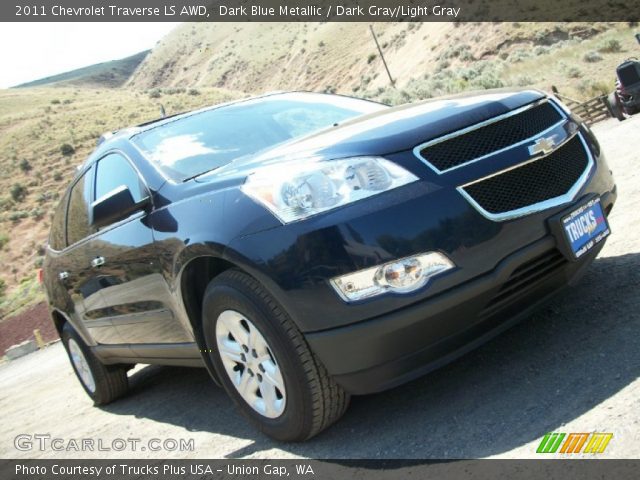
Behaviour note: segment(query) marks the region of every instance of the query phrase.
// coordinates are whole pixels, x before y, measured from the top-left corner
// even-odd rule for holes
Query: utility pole
[[[382,50],[380,46],[376,35],[371,24],[370,23],[369,27],[375,43],[383,63],[389,78],[391,85],[395,87],[395,80],[393,79],[385,59]]]

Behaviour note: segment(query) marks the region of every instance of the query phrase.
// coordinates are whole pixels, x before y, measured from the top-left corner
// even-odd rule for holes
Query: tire
[[[203,301],[203,330],[208,354],[225,390],[244,415],[265,434],[279,441],[303,441],[316,435],[339,419],[347,409],[350,397],[329,375],[325,368],[309,348],[304,338],[287,313],[255,279],[238,270],[228,270],[216,277],[207,287]]]
[[[128,391],[127,367],[114,365],[104,365],[93,353],[68,322],[64,324],[61,337],[74,371],[81,385],[96,406],[108,404],[123,396]]]
[[[621,121],[627,120],[618,102],[617,96],[615,92],[613,92],[608,95],[607,99],[607,103],[609,110],[613,117],[617,118],[620,122]]]

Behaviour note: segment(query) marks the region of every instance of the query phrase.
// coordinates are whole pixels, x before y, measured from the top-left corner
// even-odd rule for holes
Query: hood
[[[381,156],[411,149],[420,144],[500,115],[543,98],[545,93],[534,90],[494,90],[480,93],[471,93],[441,98],[390,108],[383,109],[378,112],[361,116],[338,125],[307,136],[284,143],[253,156],[241,158],[211,173],[198,177],[197,181],[210,181],[215,177],[240,174],[254,168],[283,161],[306,158],[336,159],[354,156],[377,155]]]

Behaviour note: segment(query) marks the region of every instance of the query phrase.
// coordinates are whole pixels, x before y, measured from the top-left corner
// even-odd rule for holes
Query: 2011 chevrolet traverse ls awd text
[[[97,405],[113,401],[127,390],[127,369],[138,363],[204,366],[246,415],[265,433],[280,440],[306,440],[343,415],[351,395],[376,392],[404,383],[463,354],[507,328],[580,275],[600,251],[609,232],[606,217],[616,200],[616,187],[593,133],[558,101],[534,89],[469,94],[391,108],[376,103],[339,96],[308,93],[272,94],[183,114],[109,134],[83,164],[61,202],[53,221],[44,268],[44,281],[52,316],[81,384]]]

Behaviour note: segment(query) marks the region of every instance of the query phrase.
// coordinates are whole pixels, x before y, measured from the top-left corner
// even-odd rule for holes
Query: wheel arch
[[[206,255],[193,258],[184,266],[180,276],[180,294],[183,306],[197,343],[200,349],[205,348],[205,344],[202,329],[202,321],[201,316],[204,294],[209,283],[217,276],[223,272],[232,268],[238,268],[235,264],[216,256],[210,255]]]
[[[61,336],[64,325],[69,320],[61,312],[55,309],[50,312],[51,318],[54,324],[54,326],[60,337]]]
[[[175,288],[178,292],[179,302],[186,316],[186,320],[190,326],[204,362],[214,380],[219,383],[208,355],[203,354],[206,347],[202,325],[202,308],[205,291],[212,280],[227,270],[236,269],[251,277],[256,281],[280,303],[290,316],[291,314],[281,300],[282,294],[270,279],[266,273],[248,259],[229,248],[220,251],[213,249],[191,251],[196,254],[181,262],[182,267],[176,277]],[[293,323],[297,323],[292,315]]]
[[[73,329],[89,347],[95,346],[95,343],[86,330],[77,325],[75,321],[65,313],[57,308],[50,309],[50,316],[58,334],[62,339],[62,332],[65,325],[69,324]]]
[[[229,269],[236,269],[251,277],[256,281],[280,303],[285,309],[291,315],[282,299],[282,293],[267,275],[245,258],[237,255],[231,256],[225,254],[224,257],[213,252],[195,256],[184,263],[178,276],[179,292],[181,302],[200,348],[204,348],[204,344],[201,329],[201,314],[204,294],[209,283],[220,274]]]

